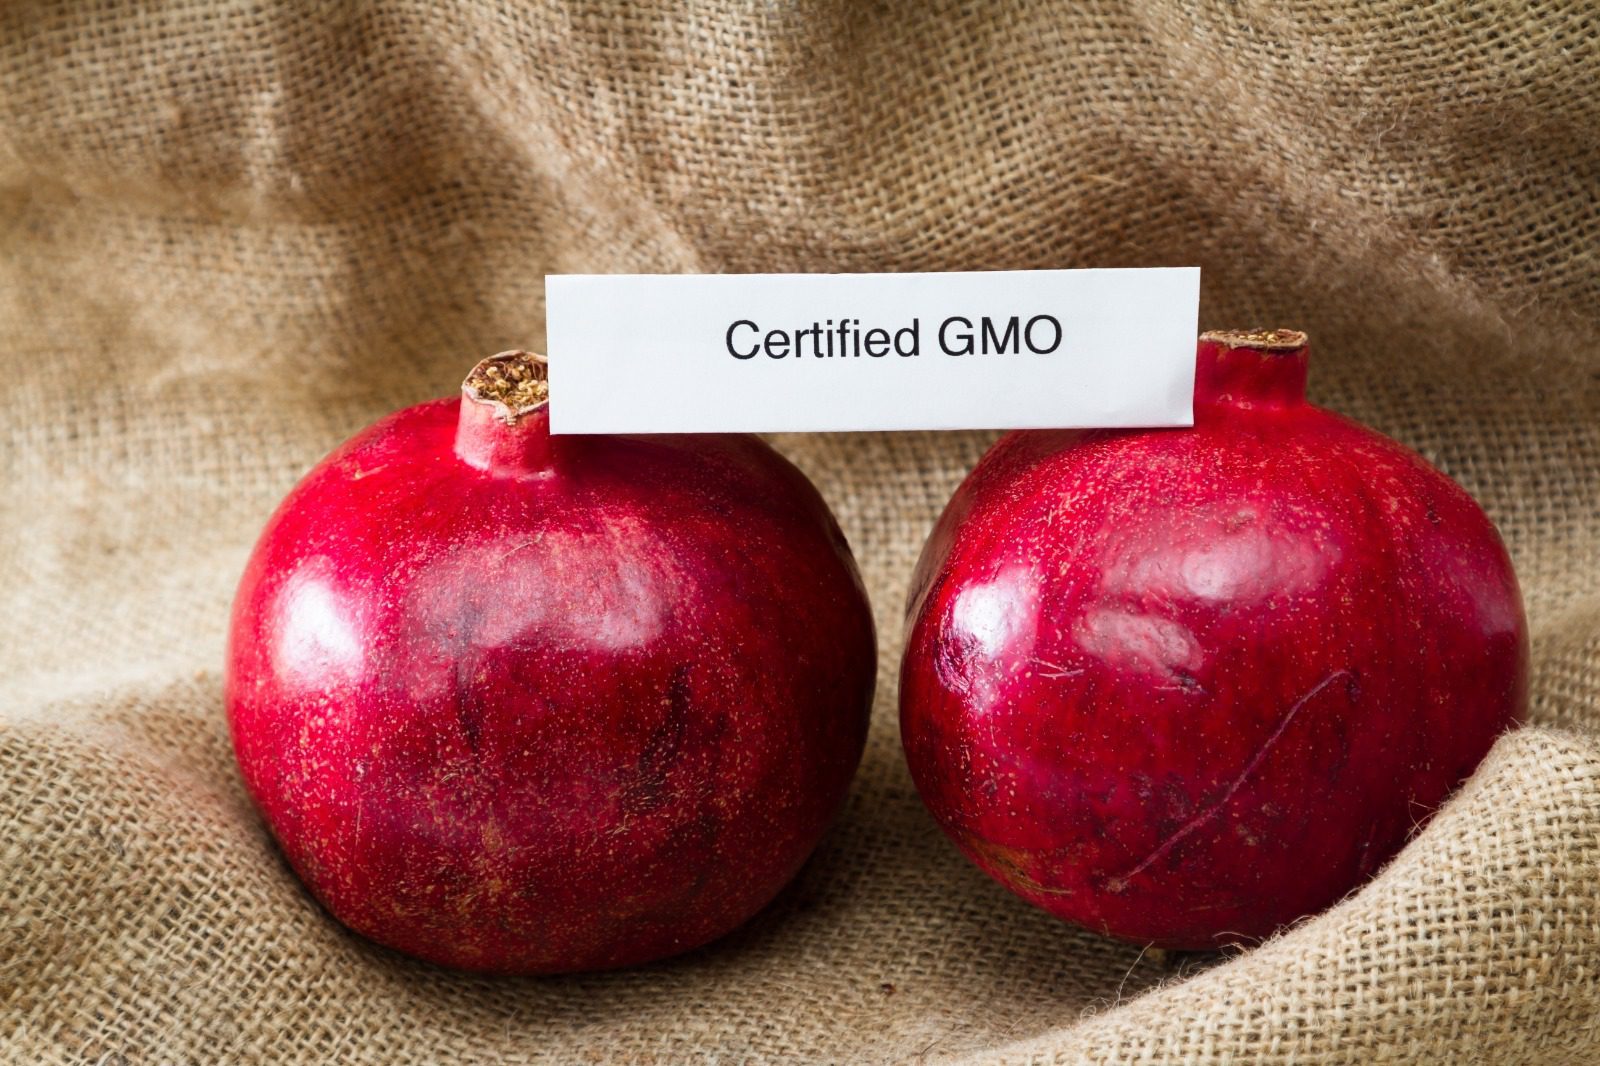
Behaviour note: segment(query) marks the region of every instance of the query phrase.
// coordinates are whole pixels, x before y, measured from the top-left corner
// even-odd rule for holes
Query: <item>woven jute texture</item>
[[[1587,3],[1083,3],[637,2],[577,5],[404,0],[341,4],[15,0],[0,9],[0,1037],[0,1058],[15,1063],[943,1062],[1580,1064],[1600,1061],[1600,91],[1600,14]],[[478,356],[542,342],[545,272],[902,270],[1191,264],[1204,267],[1203,327],[1296,326],[1313,334],[1313,395],[1417,447],[1479,497],[1508,540],[1525,589],[1534,642],[1533,713],[1377,879],[1328,912],[1249,952],[1164,959],[1075,930],[1021,904],[964,862],[922,811],[899,753],[893,698],[904,584],[931,519],[990,438],[972,433],[778,437],[836,508],[866,573],[882,632],[880,693],[864,765],[840,821],[796,883],[747,928],[691,956],[629,972],[559,979],[485,980],[412,963],[343,931],[302,891],[249,806],[232,763],[219,693],[226,611],[249,546],[276,500],[328,449],[384,412],[453,390]]]

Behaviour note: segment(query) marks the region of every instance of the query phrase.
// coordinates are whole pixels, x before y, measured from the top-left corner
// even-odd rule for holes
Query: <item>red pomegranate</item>
[[[688,950],[730,931],[763,907],[799,869],[839,807],[862,751],[876,668],[871,613],[845,540],[818,493],[794,467],[753,436],[550,437],[542,358],[509,352],[479,364],[456,399],[421,404],[385,419],[332,453],[295,488],[268,523],[240,584],[233,615],[225,700],[243,780],[295,870],[335,917],[366,936],[426,960],[488,972],[545,973],[631,965]]]
[[[1525,710],[1528,636],[1517,585],[1504,547],[1484,513],[1462,489],[1400,444],[1304,400],[1307,351],[1303,333],[1206,333],[1199,343],[1194,428],[1181,430],[1012,433],[997,443],[960,487],[930,536],[914,578],[900,691],[903,746],[927,807],[972,861],[1020,896],[1056,915],[1117,938],[1188,950],[1262,937],[1337,900],[1389,859]]]

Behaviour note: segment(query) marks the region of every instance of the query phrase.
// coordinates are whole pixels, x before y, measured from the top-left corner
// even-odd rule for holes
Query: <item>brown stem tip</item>
[[[1231,330],[1209,331],[1201,334],[1201,340],[1217,343],[1230,348],[1244,348],[1271,351],[1286,351],[1295,350],[1306,346],[1308,339],[1306,332],[1290,329],[1256,329],[1252,330]]]
[[[496,413],[508,424],[514,424],[524,415],[546,402],[549,396],[547,361],[543,354],[517,350],[499,353],[484,359],[473,368],[463,383],[463,391],[471,400],[496,405],[502,409]]]

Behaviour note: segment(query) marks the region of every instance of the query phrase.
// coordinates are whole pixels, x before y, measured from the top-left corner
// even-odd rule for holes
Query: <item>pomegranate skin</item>
[[[871,612],[846,542],[818,493],[794,467],[754,436],[549,437],[546,407],[502,408],[467,395],[395,413],[343,445],[309,473],[272,516],[245,570],[232,615],[226,702],[237,758],[249,791],[298,876],[337,919],[372,939],[428,961],[492,973],[554,973],[633,965],[688,950],[730,931],[762,908],[797,872],[838,810],[861,755],[876,672]]]
[[[1206,334],[1199,345],[1194,429],[1108,432],[1031,431],[1008,434],[978,463],[935,526],[914,574],[900,684],[902,743],[925,805],[968,857],[1016,894],[1060,917],[1116,938],[1182,950],[1259,939],[1340,899],[1393,855],[1526,709],[1528,644],[1520,593],[1504,546],[1480,507],[1457,485],[1397,442],[1306,402],[1303,333]]]

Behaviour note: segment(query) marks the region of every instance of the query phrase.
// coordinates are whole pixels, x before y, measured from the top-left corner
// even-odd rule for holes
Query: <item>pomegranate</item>
[[[798,870],[837,811],[861,755],[875,677],[875,640],[867,601],[845,539],[814,487],[791,465],[754,436],[551,437],[542,358],[518,351],[486,359],[468,376],[461,398],[425,403],[388,417],[342,446],[308,474],[272,516],[245,570],[233,612],[225,702],[244,782],[295,871],[335,917],[374,940],[434,962],[493,973],[551,973],[632,965],[688,950],[730,931],[763,907]]]
[[[1018,895],[1056,915],[1113,937],[1192,950],[1262,937],[1337,900],[1387,861],[1526,709],[1527,633],[1519,592],[1505,549],[1484,513],[1461,488],[1397,442],[1304,401],[1307,353],[1305,334],[1284,331],[1208,333],[1199,342],[1193,429],[1014,432],[995,444],[959,489],[933,530],[913,578],[900,697],[903,744],[924,804],[971,860]]]

